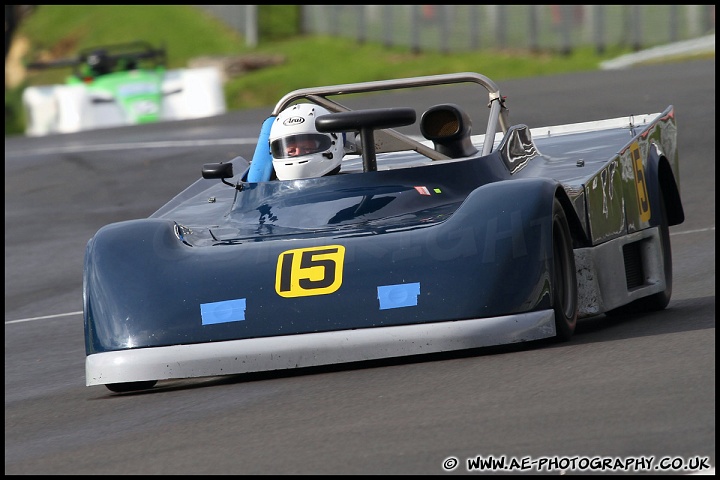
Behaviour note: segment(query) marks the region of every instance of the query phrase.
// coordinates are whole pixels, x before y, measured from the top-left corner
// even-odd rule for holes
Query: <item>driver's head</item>
[[[342,134],[326,133],[320,133],[315,128],[315,118],[331,113],[324,108],[310,103],[292,105],[279,114],[272,126],[269,137],[274,169],[278,179],[285,180],[319,177],[333,171],[340,165],[344,152],[344,148]]]
[[[112,68],[112,62],[106,51],[101,49],[99,49],[91,52],[87,57],[86,61],[92,72],[96,75],[103,75],[111,72]]]

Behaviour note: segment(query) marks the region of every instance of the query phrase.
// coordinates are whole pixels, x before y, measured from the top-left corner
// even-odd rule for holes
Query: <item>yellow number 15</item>
[[[342,283],[342,278],[345,248],[340,245],[328,245],[330,246],[314,247],[289,250],[280,254],[278,258],[275,287],[278,295],[286,298],[329,294],[338,290]]]

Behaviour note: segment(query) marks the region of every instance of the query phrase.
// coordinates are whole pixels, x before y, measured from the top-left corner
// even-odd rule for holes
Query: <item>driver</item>
[[[105,50],[99,49],[90,53],[87,57],[86,62],[94,76],[99,76],[111,73],[113,66],[112,60],[111,59]]]
[[[304,103],[291,106],[282,111],[275,120],[271,128],[269,138],[273,167],[278,180],[288,180],[310,178],[339,173],[344,152],[343,134],[329,133],[320,133],[315,128],[315,118],[331,113],[324,108],[310,103]]]

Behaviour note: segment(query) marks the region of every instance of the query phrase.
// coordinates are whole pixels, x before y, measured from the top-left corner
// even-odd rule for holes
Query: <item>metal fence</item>
[[[515,49],[569,53],[577,47],[593,46],[596,51],[602,53],[609,47],[619,47],[637,50],[679,41],[693,39],[715,32],[715,5],[306,5],[301,7],[301,26],[303,33],[334,36],[354,39],[359,43],[380,43],[388,47],[405,47],[415,52],[428,51],[447,53],[474,51],[484,49]],[[243,34],[249,46],[257,46],[257,16],[262,14],[255,5],[211,5],[201,6]]]

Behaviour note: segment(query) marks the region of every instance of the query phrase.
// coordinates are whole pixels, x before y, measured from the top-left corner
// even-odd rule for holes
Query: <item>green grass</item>
[[[602,61],[627,53],[627,49],[610,49],[600,56],[590,47],[578,49],[570,55],[536,54],[526,51],[487,51],[453,54],[429,53],[414,54],[409,49],[384,47],[380,43],[359,45],[351,39],[296,35],[298,8],[292,5],[261,6],[259,11],[260,43],[255,49],[248,48],[242,36],[202,10],[191,6],[138,6],[102,5],[81,6],[41,5],[23,21],[14,38],[27,38],[30,46],[24,61],[73,57],[79,49],[99,45],[142,40],[167,47],[169,68],[185,68],[191,59],[201,56],[234,55],[266,55],[282,57],[282,63],[252,71],[230,79],[225,85],[227,107],[231,110],[273,106],[286,92],[306,87],[465,71],[479,72],[497,81],[506,79],[595,70]],[[18,115],[22,89],[29,85],[62,83],[70,69],[59,69],[39,72],[29,72],[23,83],[10,90],[6,89],[6,134],[23,132],[22,120]]]
[[[327,37],[310,37],[276,42],[257,48],[258,53],[281,54],[287,59],[284,64],[261,70],[229,82],[227,86],[228,101],[231,108],[247,108],[274,104],[283,94],[295,89],[316,86],[398,78],[414,76],[469,71],[481,73],[497,81],[504,79],[546,75],[577,71],[596,70],[601,61],[625,53],[619,51],[598,56],[589,48],[579,49],[569,56],[542,54],[531,54],[527,52],[507,52],[487,51],[446,55],[439,53],[414,54],[408,49],[388,49],[379,44],[367,44],[359,47],[353,40]]]
[[[56,49],[56,54],[72,55],[77,49],[99,45],[139,40],[144,40],[154,44],[166,43],[169,48],[170,61],[179,66],[189,58],[211,52],[218,54],[232,54],[243,40],[238,34],[201,10],[187,6],[168,6],[156,5],[132,7],[124,5],[95,5],[85,6],[41,5],[21,25],[19,33],[26,36],[31,40],[34,52]]]

